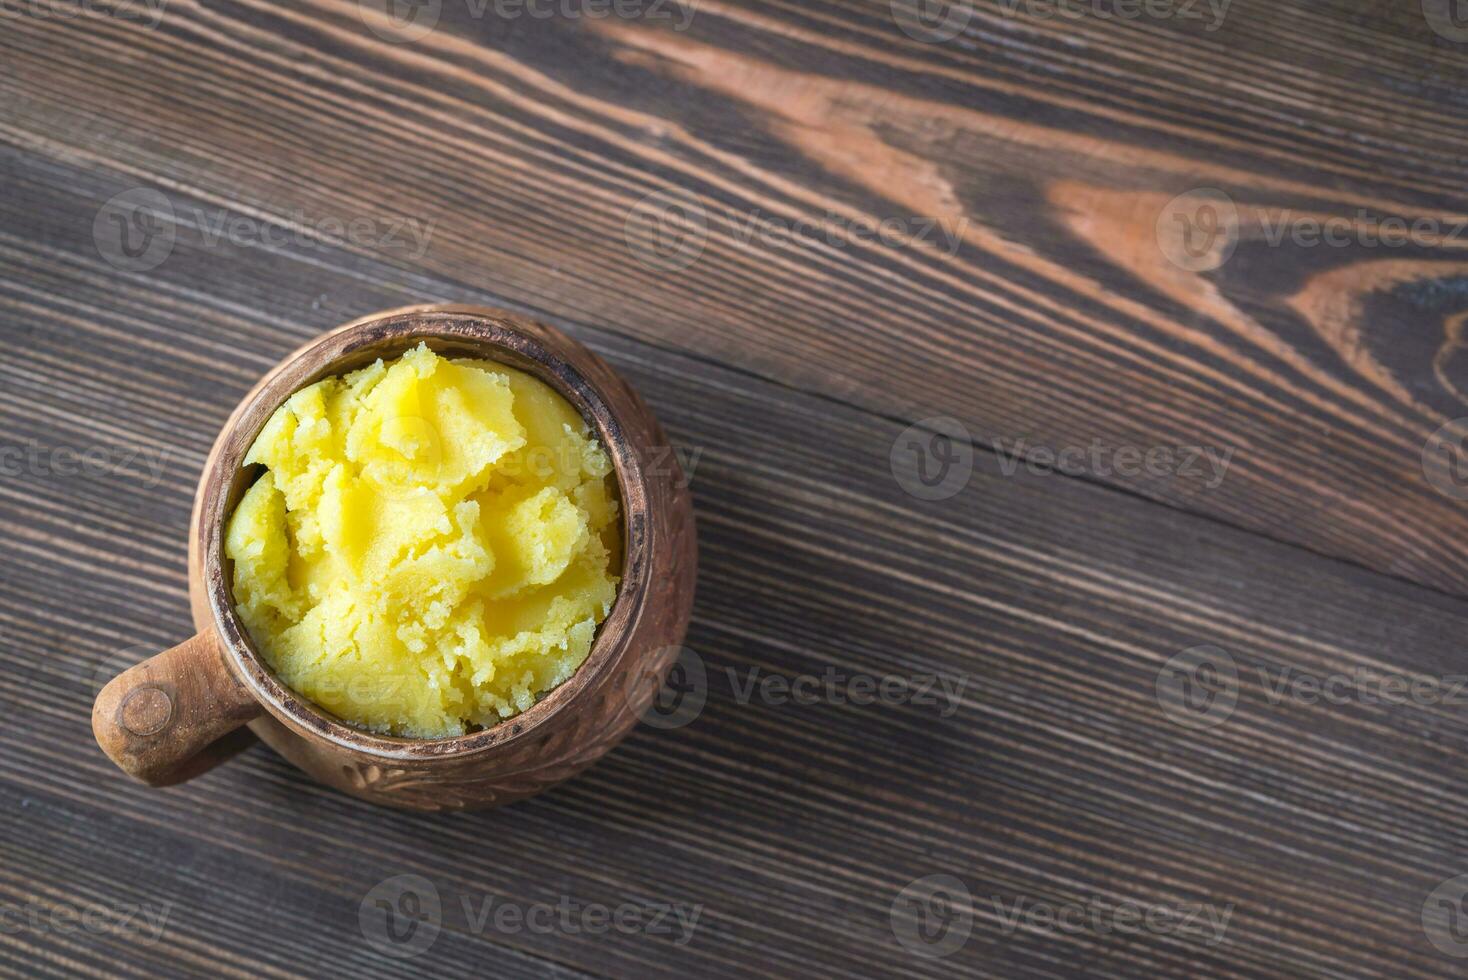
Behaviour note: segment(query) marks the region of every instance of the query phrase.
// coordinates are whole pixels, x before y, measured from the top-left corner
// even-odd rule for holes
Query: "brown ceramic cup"
[[[101,747],[123,771],[150,785],[170,785],[199,775],[249,742],[244,725],[284,757],[322,782],[373,802],[422,810],[486,808],[530,796],[588,767],[628,733],[659,688],[678,651],[689,619],[696,573],[696,543],[690,496],[658,422],[636,392],[600,358],[556,329],[501,311],[461,306],[429,306],[391,311],[360,319],[321,336],[285,359],[247,395],[225,425],[209,456],[196,495],[190,535],[189,590],[197,636],[117,675],[99,694],[93,709],[93,729]],[[226,520],[260,469],[241,462],[268,418],[291,394],[316,381],[402,354],[422,341],[441,355],[496,360],[546,381],[578,409],[605,447],[613,464],[621,499],[624,546],[619,593],[581,668],[525,712],[482,731],[442,740],[379,736],[350,726],[286,687],[259,656],[235,611],[222,536]]]

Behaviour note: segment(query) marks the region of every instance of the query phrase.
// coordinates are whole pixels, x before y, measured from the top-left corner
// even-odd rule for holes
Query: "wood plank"
[[[1421,458],[1429,435],[1464,412],[1459,322],[1463,313],[1464,48],[1432,30],[1420,6],[1234,0],[1221,20],[1043,17],[1029,5],[975,4],[964,32],[946,43],[920,43],[898,29],[888,3],[698,2],[691,21],[473,16],[483,5],[444,3],[437,29],[413,43],[390,43],[364,23],[357,5],[170,4],[155,31],[123,18],[16,17],[0,39],[0,140],[166,192],[182,207],[274,218],[319,231],[326,219],[411,219],[433,229],[422,249],[373,237],[357,249],[400,269],[708,358],[904,421],[956,416],[984,449],[1138,451],[1194,445],[1233,455],[1221,484],[1210,473],[1080,464],[1082,476],[1447,591],[1468,585],[1457,539],[1468,533],[1468,510],[1427,481]],[[639,201],[657,192],[683,192],[703,210],[704,238],[698,261],[673,273],[641,263],[624,238]],[[1239,221],[1238,246],[1218,269],[1180,268],[1173,197],[1206,187],[1224,190]],[[885,243],[858,232],[890,219],[915,236],[929,218],[957,237]],[[1371,244],[1369,234],[1385,216],[1434,227],[1400,248]],[[1289,230],[1333,218],[1349,246],[1313,245]],[[762,232],[804,220],[823,228],[810,243]]]
[[[45,473],[0,481],[0,533],[10,545],[0,572],[0,699],[5,705],[0,790],[6,895],[19,898],[42,882],[69,901],[178,898],[176,929],[153,951],[56,935],[0,936],[0,955],[60,972],[100,972],[115,954],[133,964],[196,956],[250,974],[306,975],[337,957],[360,975],[387,975],[402,965],[373,958],[354,921],[367,890],[395,873],[424,874],[445,898],[445,933],[408,975],[440,965],[515,975],[559,966],[574,975],[735,977],[770,972],[808,976],[1434,976],[1457,965],[1433,949],[1420,923],[1424,899],[1460,866],[1468,841],[1461,773],[1468,728],[1454,705],[1318,704],[1269,697],[1282,670],[1322,677],[1362,669],[1431,677],[1455,673],[1468,608],[1462,601],[1073,478],[1004,471],[994,454],[980,454],[968,486],[945,501],[916,501],[893,479],[891,451],[905,424],[585,323],[559,321],[622,368],[661,414],[678,446],[701,450],[694,476],[703,565],[691,644],[709,669],[708,706],[686,728],[640,731],[587,775],[523,806],[453,820],[382,811],[321,789],[261,748],[180,790],[152,792],[126,784],[91,744],[87,720],[97,662],[120,647],[169,644],[187,633],[183,544],[191,488],[214,430],[259,371],[319,328],[408,298],[486,301],[483,293],[334,248],[195,250],[187,240],[149,277],[120,275],[78,245],[77,219],[126,180],[10,150],[0,235],[0,445],[158,450],[161,482]],[[646,935],[476,934],[457,902],[491,896],[518,903],[677,902],[704,906],[692,942]],[[1233,906],[1223,943],[1211,947],[1190,936],[1004,931],[1003,907],[1118,901]],[[820,675],[828,668],[874,676],[944,673],[966,680],[959,707],[740,702],[751,678]],[[1177,652],[1204,642],[1225,646],[1239,667],[1238,707],[1224,724],[1198,732],[1170,722],[1155,694],[1159,668]],[[973,936],[944,960],[915,959],[896,942],[889,909],[905,885],[936,872],[957,876],[972,893]]]
[[[79,807],[63,795],[26,796],[24,809],[3,813],[7,878],[0,890],[6,908],[42,907],[35,920],[10,915],[10,951],[24,950],[27,969],[16,975],[174,976],[281,977],[363,975],[383,967],[383,958],[362,940],[355,903],[341,901],[313,876],[203,840],[180,836],[167,828]],[[449,929],[434,942],[432,966],[422,958],[399,961],[394,976],[434,978],[449,968],[472,976],[484,961],[484,950]],[[494,952],[494,976],[574,978],[588,975],[500,947]],[[91,909],[108,923],[108,930],[89,930],[77,924],[69,934],[48,929],[55,908]]]

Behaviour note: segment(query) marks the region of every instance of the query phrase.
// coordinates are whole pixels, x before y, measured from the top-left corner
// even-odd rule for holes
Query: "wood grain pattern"
[[[260,749],[177,792],[152,794],[127,786],[88,743],[89,671],[98,655],[135,642],[158,644],[189,631],[182,544],[193,477],[215,429],[258,368],[226,364],[207,379],[179,366],[204,362],[230,338],[251,336],[265,363],[341,315],[333,301],[380,308],[414,287],[439,300],[485,299],[350,255],[293,256],[241,250],[208,294],[191,289],[187,260],[144,283],[97,275],[64,217],[85,175],[12,154],[9,167],[32,175],[22,213],[41,217],[3,276],[7,331],[30,348],[6,364],[0,430],[47,445],[142,445],[168,451],[161,487],[50,475],[0,485],[4,533],[17,544],[0,593],[12,751],[0,755],[7,819],[74,828],[54,853],[46,836],[6,835],[13,902],[46,880],[59,899],[131,896],[179,904],[158,948],[56,935],[23,936],[10,952],[68,969],[99,969],[99,949],[186,972],[191,957],[219,958],[238,972],[308,973],[296,950],[370,974],[393,969],[362,943],[355,907],[376,882],[408,870],[427,875],[450,901],[666,901],[705,905],[695,941],[681,948],[654,936],[474,935],[453,903],[431,955],[405,962],[408,973],[526,963],[600,976],[883,975],[1435,975],[1445,967],[1417,921],[1427,893],[1456,868],[1468,839],[1459,771],[1467,733],[1456,709],[1272,704],[1252,668],[1328,673],[1364,666],[1430,675],[1454,672],[1466,612],[1461,602],[1061,476],[1006,475],[987,457],[964,492],[937,505],[914,502],[891,479],[889,453],[902,425],[610,333],[567,324],[634,381],[682,445],[704,450],[693,476],[705,559],[691,642],[709,668],[710,703],[697,721],[675,732],[641,731],[587,775],[530,804],[457,822],[386,813],[327,792]],[[1213,949],[1168,937],[1003,935],[991,901],[1082,901],[1092,899],[1235,903],[1226,943]],[[741,704],[735,694],[753,676],[819,674],[829,666],[869,674],[947,672],[971,678],[959,710],[945,719],[930,708]],[[1205,641],[1226,645],[1244,672],[1238,717],[1202,735],[1167,722],[1154,697],[1157,667],[1177,650]],[[910,957],[893,940],[888,907],[907,882],[940,871],[960,876],[975,895],[976,931],[960,954],[931,963]],[[91,620],[65,633],[77,579],[85,581]],[[142,355],[151,338],[178,337],[178,358]],[[148,841],[139,857],[115,854],[120,841]]]
[[[121,18],[90,18],[84,46],[74,19],[17,18],[4,38],[2,136],[14,145],[117,173],[205,210],[181,216],[182,236],[218,234],[210,215],[272,216],[312,237],[330,218],[420,221],[427,241],[359,244],[392,263],[482,288],[515,302],[717,359],[896,418],[960,417],[985,447],[1025,440],[1021,448],[1203,446],[1234,453],[1224,482],[1089,466],[1084,476],[1448,591],[1468,584],[1453,538],[1468,530],[1462,507],[1426,482],[1419,460],[1428,435],[1463,412],[1459,323],[1463,308],[1463,48],[1433,33],[1419,6],[1233,2],[1215,31],[1207,20],[1031,16],[1032,4],[977,4],[960,37],[926,45],[898,31],[888,4],[699,3],[686,31],[656,18],[498,18],[451,0],[426,38],[394,45],[367,28],[356,4],[320,1],[286,10],[275,4],[176,5],[152,32]],[[685,193],[702,208],[707,231],[699,261],[673,275],[642,265],[622,241],[627,218],[648,193]],[[1172,197],[1218,187],[1237,204],[1239,245],[1221,268],[1195,273],[1169,262],[1175,243],[1156,229]],[[1386,217],[1436,223],[1410,246],[1375,247],[1360,236]],[[919,241],[874,242],[855,229],[938,220],[942,229]],[[1285,229],[1331,217],[1348,246],[1301,243]],[[801,244],[760,231],[804,219],[835,228]]]
[[[1425,679],[1462,673],[1462,505],[1426,485],[1418,457],[1425,434],[1460,411],[1455,371],[1461,272],[1447,245],[1380,255],[1243,240],[1222,268],[1187,277],[1148,250],[1159,203],[1191,186],[1223,187],[1240,207],[1449,216],[1462,212],[1463,52],[1426,31],[1414,5],[1235,3],[1223,27],[1008,17],[981,3],[962,38],[923,45],[895,30],[886,4],[703,4],[686,34],[643,23],[477,20],[446,3],[440,30],[416,44],[388,44],[364,27],[354,4],[172,4],[155,32],[110,18],[6,20],[0,44],[0,449],[26,451],[0,481],[0,912],[38,903],[171,906],[160,937],[0,927],[0,972],[17,975],[437,976],[1438,977],[1462,972],[1425,934],[1422,907],[1438,883],[1468,871],[1462,706],[1279,699],[1279,678],[1370,671]],[[525,804],[457,819],[386,812],[318,786],[261,747],[183,788],[157,793],[128,785],[93,746],[87,720],[97,673],[190,634],[184,547],[193,487],[219,424],[264,370],[320,328],[409,301],[508,304],[570,331],[630,377],[696,464],[701,580],[689,642],[708,670],[708,705],[683,729],[641,729],[587,774]],[[1224,483],[1035,474],[986,448],[989,437],[1040,445],[1207,445],[1238,448]],[[969,221],[953,255],[917,246],[780,247],[734,234],[756,207],[765,215],[948,216]],[[691,942],[664,935],[476,930],[468,913],[495,902],[703,905]],[[1005,927],[1013,902],[1232,906],[1225,939]],[[438,221],[426,250],[211,239],[217,216],[292,216],[395,216]],[[943,673],[966,681],[956,708],[742,699],[749,681],[827,671],[876,676]],[[892,477],[891,450],[909,423],[938,413],[963,419],[981,445],[969,485],[947,501],[916,501]],[[700,261],[673,274],[644,267],[622,244],[625,213],[646,193],[682,186],[704,200],[710,228]],[[357,912],[374,885],[405,872],[426,876],[444,898],[443,930],[427,955],[390,961],[367,943]],[[120,270],[99,254],[92,227],[105,201],[136,186],[165,189],[180,219],[172,253],[152,270]],[[1224,724],[1198,732],[1170,721],[1155,691],[1168,658],[1200,643],[1224,647],[1238,665],[1238,706]],[[895,938],[891,907],[906,885],[932,873],[957,876],[972,894],[973,935],[945,960],[915,958]],[[61,465],[57,448],[105,453],[105,475]]]

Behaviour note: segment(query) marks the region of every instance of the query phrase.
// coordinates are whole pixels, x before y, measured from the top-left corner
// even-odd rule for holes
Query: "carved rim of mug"
[[[202,559],[203,589],[228,662],[262,707],[298,735],[326,740],[339,747],[381,759],[403,761],[466,755],[528,738],[551,717],[573,707],[580,694],[596,688],[631,636],[647,599],[652,525],[644,471],[601,389],[540,339],[517,328],[518,319],[498,310],[473,306],[429,305],[387,311],[341,326],[299,348],[262,379],[240,404],[221,431],[202,478],[192,520],[190,545]],[[234,610],[229,563],[222,549],[226,519],[262,468],[240,464],[271,414],[291,395],[313,383],[405,352],[423,341],[436,353],[491,360],[523,370],[550,385],[576,408],[601,441],[617,477],[623,525],[622,577],[611,612],[599,626],[588,657],[570,678],[540,697],[530,709],[478,732],[438,739],[383,736],[346,724],[285,685],[264,662]]]

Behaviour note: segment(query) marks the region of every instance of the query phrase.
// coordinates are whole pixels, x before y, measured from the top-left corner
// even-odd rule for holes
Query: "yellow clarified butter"
[[[268,421],[245,460],[267,469],[246,492],[227,525],[225,546],[239,615],[264,658],[288,686],[348,722],[378,733],[420,737],[452,737],[515,715],[571,676],[588,655],[597,626],[608,614],[616,594],[621,547],[615,480],[607,453],[566,399],[534,377],[493,362],[443,359],[422,345],[397,359],[319,382],[293,395]]]

